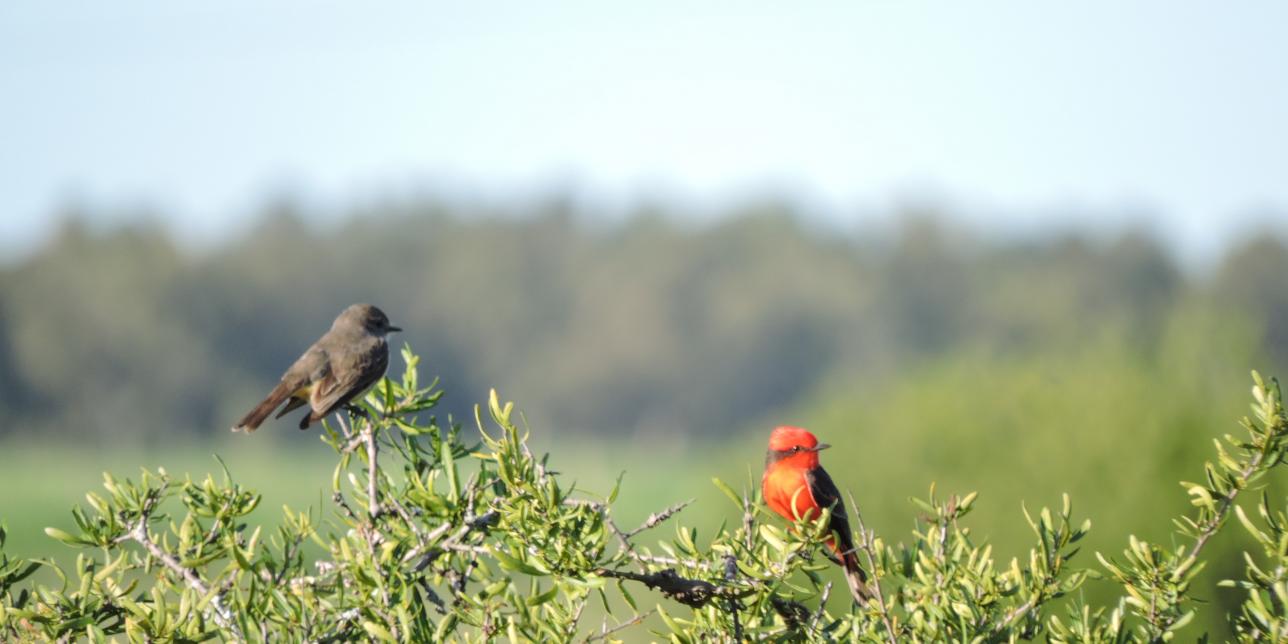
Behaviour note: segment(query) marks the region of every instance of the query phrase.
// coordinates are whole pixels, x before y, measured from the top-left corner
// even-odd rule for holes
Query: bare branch
[[[695,499],[688,500],[674,505],[660,512],[651,514],[644,523],[635,529],[625,533],[625,537],[629,539],[642,532],[651,529],[655,527],[676,514],[695,501]]]
[[[638,614],[626,621],[610,629],[605,623],[600,633],[588,637],[583,641],[586,643],[607,639],[609,635],[616,633],[641,623],[646,619],[656,613],[656,609],[651,609],[645,613]]]
[[[810,624],[810,629],[814,631],[818,631],[818,624],[821,620],[825,612],[825,608],[832,588],[832,582],[828,582],[821,593],[818,607],[814,614]]]
[[[444,523],[428,533],[424,534],[420,545],[403,557],[404,563],[413,559],[423,550],[425,555],[411,568],[415,572],[419,572],[429,565],[446,551],[456,551],[477,554],[484,554],[488,552],[486,547],[459,543],[469,532],[493,524],[500,515],[497,511],[491,510],[479,516],[468,518],[453,534],[440,542],[435,543],[445,532],[455,526],[450,523]]]
[[[150,499],[145,505],[138,521],[126,536],[139,544],[152,556],[181,578],[202,598],[209,596],[212,612],[206,613],[221,627],[232,632],[237,641],[245,641],[245,637],[236,623],[230,610],[222,603],[222,591],[212,592],[210,588],[193,569],[185,567],[176,559],[157,545],[151,538],[147,528],[151,510],[155,504],[155,500]]]
[[[650,555],[633,552],[628,555],[637,561],[659,565],[676,567],[676,566],[709,571],[713,569],[713,565],[708,562],[696,560],[681,559],[670,557]]]
[[[875,532],[867,529],[862,518],[862,515],[852,494],[848,494],[849,500],[855,523],[860,537],[858,547],[864,554],[867,561],[867,569],[871,576],[870,586],[877,603],[879,614],[885,627],[888,640],[891,644],[897,644],[899,637],[880,585],[881,572],[875,546]]]
[[[297,537],[284,544],[283,562],[273,579],[274,586],[279,586],[285,577],[285,575],[291,566],[292,561],[296,555],[301,544],[304,538],[304,534]]]
[[[343,495],[338,491],[333,493],[332,498],[333,502],[338,506],[343,514],[351,520],[357,522],[358,520],[356,514],[348,504]]]
[[[564,501],[565,505],[583,506],[592,508],[599,512],[606,525],[618,540],[621,550],[634,558],[636,552],[633,545],[630,541],[630,535],[620,529],[611,516],[611,508],[604,504],[594,501],[582,499],[569,499]]]
[[[597,568],[593,572],[602,577],[635,581],[644,584],[651,589],[655,589],[674,600],[694,608],[700,608],[716,598],[739,599],[753,593],[751,589],[738,590],[731,588],[723,588],[707,581],[682,577],[673,569],[669,568],[655,573],[638,573],[601,568]]]
[[[377,494],[378,458],[378,447],[375,434],[375,428],[371,422],[367,421],[364,425],[363,436],[365,441],[368,458],[368,477],[369,515],[374,527],[374,521],[378,518],[380,511],[380,506]]]
[[[751,551],[754,547],[755,536],[754,532],[755,514],[755,509],[752,503],[751,495],[745,487],[742,495],[743,507],[743,516],[744,544],[748,551]]]
[[[225,514],[230,508],[235,498],[229,498],[223,505],[217,514],[199,548],[200,549],[214,542],[225,519]]]
[[[727,610],[731,613],[734,631],[734,641],[741,642],[743,638],[743,634],[740,616],[741,603],[735,598],[727,598]],[[724,559],[725,565],[725,579],[726,583],[731,583],[735,581],[738,569],[736,557],[732,554],[727,554]]]

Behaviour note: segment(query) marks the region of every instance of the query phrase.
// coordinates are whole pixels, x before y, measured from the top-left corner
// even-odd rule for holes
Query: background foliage
[[[1209,273],[1186,273],[1159,243],[1139,232],[1096,241],[1072,235],[987,242],[928,213],[911,213],[890,231],[847,234],[807,227],[786,204],[757,203],[706,226],[677,223],[681,212],[645,211],[614,224],[591,224],[566,202],[492,210],[429,201],[373,208],[380,215],[320,229],[301,224],[303,214],[284,202],[244,235],[199,252],[177,247],[163,230],[144,225],[96,233],[72,217],[46,248],[0,272],[0,434],[66,435],[112,443],[125,436],[220,433],[347,304],[357,300],[379,303],[404,327],[447,382],[463,392],[483,392],[492,384],[525,396],[530,413],[568,431],[620,434],[662,432],[710,435],[734,433],[843,379],[863,388],[906,380],[915,367],[977,357],[1034,358],[1054,373],[1068,355],[1114,342],[1128,365],[1182,364],[1226,385],[1239,381],[1253,355],[1277,365],[1288,360],[1288,292],[1280,286],[1288,264],[1288,250],[1280,239],[1262,236],[1234,249]],[[467,404],[450,410],[467,416]]]

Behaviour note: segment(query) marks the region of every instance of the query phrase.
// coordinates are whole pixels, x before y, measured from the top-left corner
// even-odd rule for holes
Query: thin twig
[[[881,572],[878,565],[879,559],[875,551],[875,532],[867,529],[858,506],[854,499],[852,494],[848,494],[850,505],[860,537],[859,548],[864,552],[871,576],[870,586],[876,599],[880,617],[885,627],[888,640],[891,644],[897,644],[899,637],[881,588],[880,582]]]
[[[630,536],[619,527],[612,518],[610,507],[602,503],[583,499],[566,499],[563,504],[574,506],[580,506],[589,507],[597,511],[601,516],[609,530],[614,534],[618,541],[622,551],[628,554],[635,555],[635,550],[633,545],[630,541]]]
[[[470,576],[478,565],[478,558],[476,557],[469,560],[464,571],[459,572],[451,585],[453,591],[458,597],[464,593],[466,584]]]
[[[356,523],[359,521],[356,514],[346,501],[344,497],[340,492],[337,491],[333,493],[332,498],[333,502],[339,507],[341,511],[347,518]]]
[[[402,504],[396,496],[392,496],[387,499],[387,504],[392,508],[413,532],[417,536],[418,540],[423,540],[424,536],[423,531],[418,523],[414,521],[412,516],[408,510]]]
[[[751,499],[751,495],[745,487],[743,493],[743,516],[744,544],[749,552],[754,549],[755,538],[754,526],[755,520],[755,508]]]
[[[138,521],[127,535],[132,540],[140,544],[155,558],[180,577],[201,597],[210,596],[210,605],[214,612],[210,615],[219,626],[232,632],[236,640],[245,642],[245,637],[233,618],[232,613],[222,602],[222,592],[211,592],[210,588],[193,569],[183,566],[179,561],[159,547],[150,537],[147,527],[152,504],[146,504]]]
[[[217,537],[220,529],[225,518],[224,515],[230,508],[235,499],[230,497],[223,505],[220,510],[216,513],[216,517],[198,549],[204,549],[205,546],[212,544]]]
[[[375,434],[375,429],[371,421],[366,421],[363,432],[368,456],[368,481],[369,513],[373,526],[380,513],[380,506],[377,493],[378,457],[378,447]]]
[[[1028,600],[1007,614],[994,630],[995,634],[1001,634],[1013,624],[1033,610],[1043,601],[1049,599],[1044,590],[1057,579],[1057,575],[1049,574],[1043,577],[1038,591]],[[1046,558],[1046,568],[1049,572],[1054,564],[1053,560],[1057,553],[1047,553]],[[1151,615],[1154,610],[1153,604],[1156,594],[1151,596]]]
[[[731,597],[726,600],[727,608],[731,615],[733,624],[734,634],[734,641],[739,642],[743,641],[743,634],[742,625],[740,619],[740,613],[741,603],[735,598]],[[735,581],[738,569],[736,557],[732,554],[726,554],[724,558],[725,566],[725,582],[731,584]]]
[[[1240,493],[1246,489],[1248,480],[1260,466],[1266,454],[1265,449],[1274,442],[1268,440],[1265,445],[1253,455],[1244,468],[1240,471],[1237,479],[1226,494],[1221,497],[1209,519],[1202,525],[1195,541],[1178,567],[1183,568],[1193,564],[1207,543],[1221,527]],[[1160,633],[1165,633],[1179,617],[1179,613],[1160,618],[1156,614],[1155,600],[1157,593],[1152,593],[1149,620]],[[1178,597],[1176,602],[1178,606],[1182,598]]]
[[[1219,530],[1240,492],[1246,489],[1248,479],[1259,467],[1266,453],[1262,451],[1258,451],[1239,474],[1238,481],[1220,500],[1215,511],[1186,556],[1186,561],[1195,560],[1211,537]]]
[[[578,605],[576,610],[569,621],[566,629],[565,630],[565,636],[569,641],[575,636],[578,625],[587,604],[586,598],[583,598]]]
[[[664,565],[684,565],[694,568],[710,569],[710,566],[702,562],[688,562],[675,559],[645,555],[638,552],[631,540],[638,534],[656,527],[694,502],[694,498],[674,505],[659,512],[653,513],[638,527],[629,531],[623,531],[612,518],[610,506],[600,502],[582,499],[570,499],[563,502],[567,505],[590,507],[599,513],[605,524],[618,540],[620,552],[638,563],[641,573],[647,572],[644,563],[658,563]]]
[[[635,529],[625,533],[626,538],[629,539],[642,532],[651,529],[655,527],[676,514],[695,501],[695,499],[689,499],[689,500],[676,504],[660,512],[651,514],[645,521],[645,522]]]
[[[335,415],[337,422],[341,429],[344,438],[349,439],[353,437],[353,434],[350,429],[343,413],[337,412]]]
[[[367,543],[371,556],[375,559],[377,546],[383,539],[377,527],[381,509],[377,492],[377,478],[379,474],[379,466],[378,457],[379,451],[374,421],[364,415],[364,421],[360,435],[366,447],[368,466],[367,488],[368,500],[368,518],[365,528],[361,531]],[[383,611],[382,616],[395,639],[398,639],[399,633],[396,620]],[[392,605],[388,587],[382,583],[379,588],[383,606],[388,610]],[[354,409],[348,406],[344,409],[349,413],[354,413]]]
[[[348,453],[352,452],[365,443],[365,436],[359,435],[349,438],[342,448],[340,453]]]
[[[829,598],[832,587],[832,582],[827,582],[821,594],[818,607],[811,621],[810,629],[814,631],[818,631],[818,624],[821,620],[825,612],[826,605]]]
[[[280,585],[290,567],[292,559],[295,557],[296,553],[304,538],[301,534],[298,538],[292,539],[284,545],[284,557],[282,565],[273,579],[273,585],[276,587]]]
[[[495,510],[491,510],[481,515],[469,518],[450,536],[435,544],[436,540],[454,525],[446,522],[424,536],[421,545],[404,556],[403,561],[409,561],[419,555],[421,549],[427,549],[422,558],[411,568],[415,572],[421,571],[439,557],[443,552],[448,550],[480,554],[487,554],[488,550],[482,546],[463,544],[459,543],[469,532],[493,524],[500,514]]]
[[[600,633],[588,637],[583,641],[586,643],[607,639],[608,636],[621,631],[632,626],[638,625],[655,613],[657,609],[650,609],[648,612],[636,615],[630,619],[610,629],[605,624]]]
[[[628,555],[637,561],[666,566],[676,566],[708,571],[713,570],[713,564],[703,561],[651,555],[636,553]]]

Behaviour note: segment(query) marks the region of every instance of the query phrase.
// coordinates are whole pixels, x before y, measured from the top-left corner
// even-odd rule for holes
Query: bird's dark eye
[[[790,450],[794,453],[797,453],[801,451],[801,446],[793,446],[792,450]]]

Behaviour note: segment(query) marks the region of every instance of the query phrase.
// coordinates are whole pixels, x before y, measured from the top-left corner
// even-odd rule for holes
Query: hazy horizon
[[[17,265],[47,248],[60,228],[73,222],[98,235],[138,227],[163,230],[182,250],[200,255],[238,242],[285,206],[306,226],[319,233],[364,220],[382,220],[433,204],[449,206],[457,218],[487,217],[520,218],[535,216],[550,203],[567,204],[575,218],[592,225],[618,226],[645,212],[704,229],[765,205],[784,205],[793,216],[817,231],[860,242],[889,242],[907,221],[928,218],[981,242],[1004,245],[1075,237],[1093,242],[1110,241],[1129,234],[1143,234],[1161,243],[1186,271],[1207,272],[1233,249],[1264,233],[1288,240],[1288,210],[1267,208],[1247,210],[1213,230],[1200,244],[1167,228],[1166,214],[1141,205],[1125,204],[1117,208],[1087,209],[1073,203],[1042,209],[993,209],[986,212],[947,200],[932,190],[891,199],[883,204],[858,204],[842,212],[800,195],[765,191],[717,202],[671,192],[622,199],[566,184],[528,193],[434,192],[430,182],[425,189],[391,192],[347,203],[327,203],[302,192],[282,191],[263,195],[259,201],[211,230],[198,233],[185,229],[185,219],[178,213],[141,201],[113,205],[69,200],[36,225],[39,232],[19,243],[8,237],[0,241],[0,265]]]

